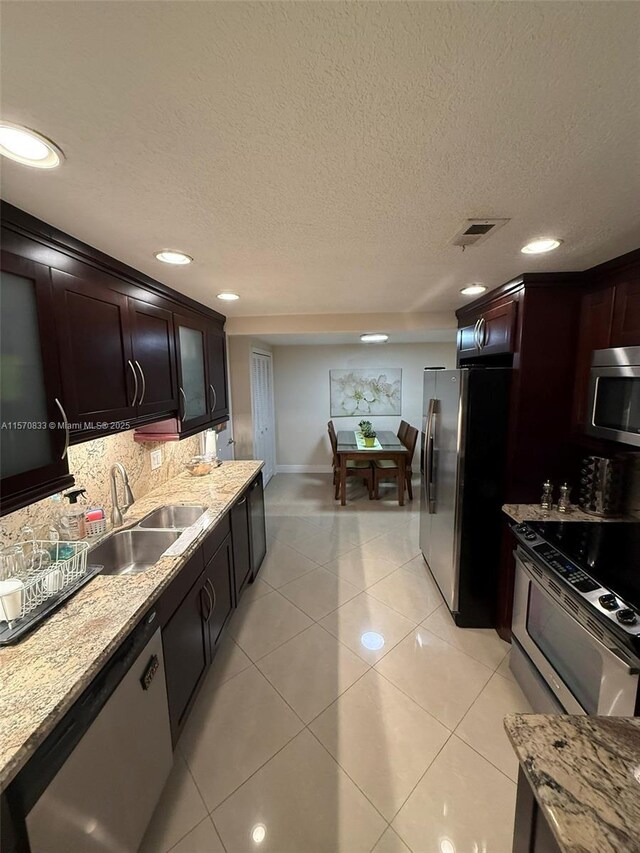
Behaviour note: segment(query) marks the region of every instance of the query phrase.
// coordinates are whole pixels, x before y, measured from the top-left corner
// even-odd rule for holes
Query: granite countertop
[[[638,853],[640,844],[640,718],[520,714],[505,717],[505,728],[536,799],[563,853]]]
[[[133,526],[154,509],[165,504],[200,504],[207,507],[205,514],[170,547],[154,566],[137,575],[123,576],[98,575],[37,629],[17,644],[0,649],[0,789],[6,787],[91,681],[128,633],[179,572],[188,559],[263,466],[261,461],[224,462],[210,474],[203,477],[193,477],[185,472],[151,491],[135,503],[127,513],[121,529]]]
[[[543,510],[539,504],[505,504],[502,508],[503,512],[516,522],[535,521],[573,521],[603,523],[626,521],[631,522],[639,520],[628,516],[605,517],[588,514],[577,506],[572,506],[571,511],[567,513],[560,513],[555,506],[550,510]]]

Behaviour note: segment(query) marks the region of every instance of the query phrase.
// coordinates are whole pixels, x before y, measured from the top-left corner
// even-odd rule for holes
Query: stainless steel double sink
[[[183,531],[196,522],[206,510],[205,506],[195,505],[186,506],[178,505],[169,505],[158,508],[149,514],[133,528],[113,533],[90,550],[88,556],[89,565],[102,565],[101,574],[116,575],[131,575],[143,572],[155,564],[165,551],[176,541]]]

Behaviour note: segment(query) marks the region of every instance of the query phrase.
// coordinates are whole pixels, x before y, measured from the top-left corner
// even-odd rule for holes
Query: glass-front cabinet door
[[[176,341],[179,381],[179,414],[183,431],[208,422],[210,418],[207,393],[206,344],[206,323],[195,316],[175,315]]]
[[[49,268],[29,260],[2,251],[0,270],[0,515],[5,514],[70,486],[74,480],[69,474],[66,455],[69,435],[69,427],[62,394],[54,328],[52,295]]]

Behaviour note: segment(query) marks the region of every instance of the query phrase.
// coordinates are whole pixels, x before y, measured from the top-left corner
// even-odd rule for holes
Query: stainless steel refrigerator
[[[472,367],[453,370],[426,368],[424,373],[423,426],[422,432],[420,545],[423,556],[457,624],[462,627],[492,627],[495,623],[500,545],[503,525],[502,512],[507,435],[510,369]]]

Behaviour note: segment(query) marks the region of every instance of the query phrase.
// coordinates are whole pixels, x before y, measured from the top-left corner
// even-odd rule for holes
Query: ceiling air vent
[[[493,218],[491,219],[471,219],[467,220],[464,226],[457,232],[452,241],[453,245],[462,247],[475,246],[487,239],[492,234],[508,222],[508,218]]]

